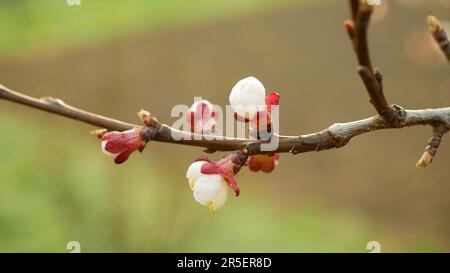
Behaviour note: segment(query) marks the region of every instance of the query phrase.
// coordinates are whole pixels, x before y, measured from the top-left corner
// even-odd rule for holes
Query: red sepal
[[[215,163],[206,163],[208,164],[204,164],[201,168],[201,173],[204,174],[217,174],[221,175],[230,187],[231,188],[235,191],[236,197],[240,195],[240,190],[236,182],[232,176],[227,173]]]

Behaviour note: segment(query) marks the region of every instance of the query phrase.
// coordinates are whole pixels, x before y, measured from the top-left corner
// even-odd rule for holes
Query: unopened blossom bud
[[[265,99],[265,108],[263,111],[259,111],[252,120],[249,121],[249,126],[250,134],[259,139],[260,138],[266,139],[268,137],[272,134],[272,111],[274,111],[274,107],[277,107],[279,103],[279,94],[276,92],[271,92]]]
[[[438,32],[442,31],[442,25],[440,21],[434,16],[430,15],[427,16],[427,21],[429,28],[430,32],[434,34],[434,33],[438,33]]]
[[[202,166],[209,163],[205,161],[197,161],[192,163],[188,169],[186,176],[189,182],[189,186],[193,192],[194,199],[199,203],[203,205],[207,206],[210,211],[214,211],[220,208],[225,202],[227,198],[228,192],[228,186],[225,180],[221,175],[217,174],[203,174],[201,171]]]
[[[215,133],[218,119],[218,114],[213,105],[207,100],[202,100],[194,103],[189,109],[186,113],[186,119],[191,131],[192,132],[200,134],[206,134]]]
[[[254,77],[248,77],[239,81],[232,89],[229,98],[230,104],[235,112],[240,116],[244,118],[251,119],[255,116],[257,112],[265,109],[265,89],[262,83]]]
[[[208,207],[209,211],[214,211],[220,208],[226,201],[228,193],[228,186],[234,190],[237,197],[239,194],[239,189],[234,179],[234,175],[238,172],[246,160],[247,156],[241,152],[237,152],[229,155],[222,159],[216,162],[212,162],[205,158],[200,159],[189,166],[186,176],[189,182],[189,185],[193,192],[194,199],[199,203]]]
[[[141,151],[145,147],[146,141],[142,137],[142,128],[135,128],[125,131],[121,132],[115,131],[109,132],[104,134],[101,139],[102,141],[101,145],[103,153],[108,156],[113,158],[116,164],[120,164],[126,161],[131,153],[137,150]]]
[[[137,114],[142,123],[147,127],[152,128],[154,128],[158,126],[158,120],[146,110],[141,109]]]
[[[249,169],[255,172],[260,171],[260,170],[267,173],[271,172],[278,164],[279,158],[280,160],[280,156],[279,152],[271,155],[262,154],[260,155],[253,155],[249,157],[248,161],[248,165]]]

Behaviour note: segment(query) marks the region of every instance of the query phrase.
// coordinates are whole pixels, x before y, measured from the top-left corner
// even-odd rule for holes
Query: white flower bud
[[[195,182],[193,190],[194,199],[201,204],[207,206],[210,211],[214,211],[220,208],[225,202],[227,198],[228,190],[228,186],[221,175],[217,174],[212,174],[208,175],[201,175]]]
[[[240,116],[246,118],[252,119],[258,111],[263,111],[265,108],[265,89],[262,83],[254,77],[248,77],[239,81],[232,89],[229,98],[230,103],[234,111]]]
[[[191,164],[187,170],[186,177],[193,192],[194,199],[199,203],[203,205],[207,206],[210,211],[214,211],[220,208],[225,202],[227,198],[228,192],[228,185],[224,179],[221,174],[205,174],[201,173],[201,169],[204,164],[209,164],[205,161],[196,161]]]

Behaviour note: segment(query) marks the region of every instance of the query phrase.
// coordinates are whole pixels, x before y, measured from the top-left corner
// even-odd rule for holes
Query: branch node
[[[393,127],[399,128],[403,127],[403,123],[405,120],[406,116],[406,112],[404,108],[398,105],[394,104],[380,112],[380,116],[382,117],[384,121]]]
[[[63,107],[65,106],[65,102],[62,100],[58,98],[50,97],[43,97],[39,99],[48,103],[56,106]]]
[[[335,135],[329,130],[325,130],[320,133],[321,137],[321,141],[317,144],[316,151],[319,151],[334,148],[338,148],[343,146],[347,144],[349,140],[349,138],[339,137]]]

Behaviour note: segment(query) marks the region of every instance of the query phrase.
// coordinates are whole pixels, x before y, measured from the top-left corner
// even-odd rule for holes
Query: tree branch
[[[137,124],[128,123],[79,109],[65,103],[60,99],[49,97],[45,97],[38,99],[10,89],[4,86],[0,85],[0,98],[9,101],[17,103],[73,119],[112,131],[123,131],[142,126]],[[247,145],[251,140],[235,138],[221,137],[215,137],[219,139],[211,139],[214,137],[209,135],[209,140],[207,145],[201,135],[191,133],[174,129],[164,124],[159,124],[157,133],[151,140],[156,141],[174,143],[185,145],[205,147],[212,150],[231,151],[241,149]],[[98,131],[101,135],[103,130]]]
[[[336,123],[322,131],[306,135],[292,136],[285,136],[273,135],[271,141],[279,141],[278,149],[271,151],[264,151],[260,145],[268,142],[259,140],[200,135],[174,129],[164,124],[159,124],[156,132],[149,137],[151,141],[171,143],[185,145],[203,147],[210,151],[223,151],[246,150],[248,155],[274,153],[290,153],[295,154],[316,151],[321,151],[344,146],[354,137],[366,133],[383,129],[400,128],[418,125],[429,125],[440,129],[439,133],[450,128],[450,107],[433,109],[417,110],[406,110],[396,105],[395,110],[401,114],[401,122],[393,124],[387,122],[378,115],[366,119],[342,123]],[[84,111],[66,104],[61,99],[47,98],[37,99],[9,89],[0,85],[0,98],[73,119],[109,130],[115,130],[122,131],[141,126]],[[433,149],[437,149],[437,145],[432,145]]]
[[[401,128],[419,125],[429,125],[435,127],[450,128],[450,107],[433,109],[409,110],[404,109],[398,106],[395,107],[401,115],[401,122],[393,124],[387,122],[378,115],[360,120],[343,123],[335,123],[323,131],[307,135],[293,136],[279,136],[279,147],[275,152],[281,153],[286,152],[290,152],[294,154],[315,151],[321,151],[345,146],[354,137],[363,134],[378,130],[386,129]],[[263,151],[259,148],[261,143],[250,143],[247,148],[249,154],[268,153]]]

